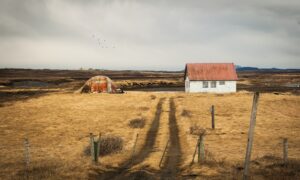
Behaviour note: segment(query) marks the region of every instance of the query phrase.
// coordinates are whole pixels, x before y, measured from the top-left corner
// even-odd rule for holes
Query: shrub
[[[129,126],[132,128],[143,128],[145,125],[145,119],[141,118],[142,119],[134,119],[129,122]]]
[[[197,125],[194,125],[190,127],[190,134],[195,135],[205,134],[206,130]]]
[[[149,110],[149,107],[140,107],[139,109],[143,111],[145,111]]]
[[[156,96],[154,95],[150,95],[150,98],[153,100],[157,99],[156,98]]]
[[[181,116],[187,117],[191,117],[192,116],[191,111],[187,110],[184,109],[181,114]]]
[[[102,136],[100,140],[100,150],[99,154],[103,156],[104,155],[106,155],[119,152],[120,151],[123,149],[123,139],[121,137],[110,135],[106,135],[108,136]],[[84,151],[85,155],[86,155],[90,156],[91,154],[90,149],[90,145],[88,145]]]

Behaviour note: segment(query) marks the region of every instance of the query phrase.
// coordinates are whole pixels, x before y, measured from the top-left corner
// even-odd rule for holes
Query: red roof
[[[190,64],[186,64],[185,73],[185,78],[188,77],[190,81],[191,80],[238,80],[237,75],[234,64],[232,63],[188,63]]]

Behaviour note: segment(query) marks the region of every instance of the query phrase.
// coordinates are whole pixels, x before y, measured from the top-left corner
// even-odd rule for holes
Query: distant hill
[[[235,67],[237,71],[300,71],[300,69],[292,69],[276,68],[265,68],[251,67],[236,65]]]

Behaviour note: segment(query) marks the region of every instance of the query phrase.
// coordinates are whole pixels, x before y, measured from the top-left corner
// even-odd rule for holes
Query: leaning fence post
[[[29,149],[29,142],[28,138],[25,138],[24,142],[25,152],[25,163],[28,168],[30,161],[29,152],[30,154]]]
[[[25,138],[24,141],[24,153],[25,169],[25,175],[27,179],[29,178],[28,173],[29,166],[30,162],[30,155],[29,146],[29,142],[28,138]]]
[[[168,140],[163,153],[159,164],[159,167],[161,167],[161,164],[165,155],[166,151],[167,150],[170,139],[168,139]]]
[[[192,160],[191,165],[194,163],[194,159],[197,152],[199,142],[199,138],[198,137],[197,142],[193,156]]]
[[[288,162],[288,140],[289,139],[285,138],[283,140],[283,155],[284,165],[287,166]]]
[[[214,110],[214,105],[212,105],[211,110],[212,124],[212,129],[215,129],[215,123]]]
[[[254,135],[255,126],[256,122],[256,115],[258,103],[259,96],[259,92],[255,92],[254,94],[252,108],[251,114],[250,123],[248,134],[248,140],[246,152],[245,162],[244,167],[243,180],[249,179],[248,178],[249,166],[251,155],[253,141]]]
[[[132,162],[133,160],[133,159],[135,152],[137,142],[139,134],[137,133],[135,142],[133,148],[131,156]]]
[[[90,133],[90,147],[91,145],[90,150],[91,154],[92,162],[95,162],[95,151],[94,142],[94,138],[93,133]]]

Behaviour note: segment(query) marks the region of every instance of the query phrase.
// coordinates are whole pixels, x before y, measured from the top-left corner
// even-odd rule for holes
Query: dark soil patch
[[[16,87],[46,87],[52,85],[51,83],[40,81],[33,81],[27,80],[29,81],[19,81],[13,82],[13,86]]]
[[[55,91],[48,91],[42,90],[44,91],[37,91],[24,90],[20,91],[0,91],[0,107],[3,106],[8,105],[13,102],[20,101],[24,101],[32,98],[36,98],[40,97],[44,95],[46,95]]]

